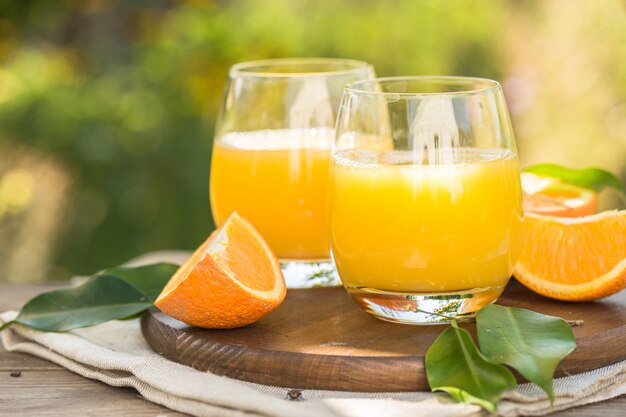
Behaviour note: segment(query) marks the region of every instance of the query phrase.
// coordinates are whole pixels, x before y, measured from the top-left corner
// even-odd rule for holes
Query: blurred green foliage
[[[0,0],[0,164],[0,176],[11,167],[13,155],[32,152],[52,161],[71,177],[71,187],[58,220],[63,227],[46,243],[53,248],[42,274],[55,278],[89,273],[153,249],[194,247],[213,229],[208,198],[208,177],[213,126],[229,66],[240,61],[274,57],[303,56],[348,57],[372,62],[379,75],[418,74],[458,74],[501,78],[507,69],[501,35],[511,18],[513,1],[434,0],[408,1],[342,0],[120,1],[92,0],[86,1]],[[536,5],[525,2],[524,8],[531,16]],[[0,226],[14,215],[0,213]]]

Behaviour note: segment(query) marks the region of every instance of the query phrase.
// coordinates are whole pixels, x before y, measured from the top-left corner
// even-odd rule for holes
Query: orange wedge
[[[545,177],[540,177],[536,175],[528,173],[522,173],[522,185],[524,192],[524,211],[528,212],[560,217],[578,217],[590,215],[596,213],[598,208],[598,194],[594,191],[575,185],[562,183],[556,179]]]
[[[626,210],[619,211],[615,210],[589,216],[574,218],[562,218],[526,213],[523,225],[522,250],[513,274],[517,280],[532,290],[547,297],[568,301],[588,301],[608,296],[626,288]]]
[[[155,302],[156,307],[165,313],[189,325],[206,328],[224,329],[245,326],[258,320],[278,307],[286,296],[286,288],[279,262],[266,243],[250,223],[234,212],[222,226],[211,235],[174,274]]]

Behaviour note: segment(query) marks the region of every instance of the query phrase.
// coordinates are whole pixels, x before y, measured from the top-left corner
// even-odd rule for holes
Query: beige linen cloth
[[[162,358],[151,350],[142,337],[138,320],[115,321],[66,333],[45,333],[17,325],[11,326],[0,334],[1,341],[7,350],[27,353],[48,360],[85,377],[98,380],[113,386],[133,387],[146,399],[174,410],[198,416],[241,417],[245,416],[360,417],[379,416],[400,417],[441,416],[476,416],[484,414],[477,406],[453,403],[445,395],[422,392],[402,393],[364,393],[303,390],[299,401],[287,400],[288,389],[242,382],[193,369]],[[556,402],[552,409],[542,390],[531,384],[523,384],[505,394],[499,406],[499,414],[504,416],[543,415],[559,410],[609,399],[626,393],[626,361],[583,374],[562,378],[555,380]],[[160,261],[181,262],[189,253],[161,252],[140,258],[130,263],[139,264]],[[0,314],[0,322],[10,321],[18,313],[10,311]]]

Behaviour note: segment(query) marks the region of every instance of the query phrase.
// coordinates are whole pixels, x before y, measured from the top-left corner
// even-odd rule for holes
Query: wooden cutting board
[[[190,327],[156,310],[149,311],[141,320],[143,335],[153,349],[171,360],[199,369],[241,380],[290,388],[336,390],[372,392],[377,391],[407,391],[428,390],[424,367],[424,353],[446,326],[414,326],[384,322],[363,312],[355,305],[342,288],[289,290],[286,299],[278,309],[258,322],[240,329],[228,330],[209,330]],[[557,370],[557,376],[576,374],[612,364],[626,359],[626,291],[604,300],[588,303],[566,303],[548,299],[531,292],[512,279],[498,304],[521,307],[571,320],[584,320],[584,324],[573,327],[577,343],[577,349],[561,363]],[[475,324],[468,323],[461,325],[475,335]]]

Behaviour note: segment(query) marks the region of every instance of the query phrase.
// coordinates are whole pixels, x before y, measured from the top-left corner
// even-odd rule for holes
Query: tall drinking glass
[[[437,323],[470,317],[483,306],[496,300],[509,280],[518,253],[521,222],[523,216],[519,166],[513,134],[501,86],[496,81],[462,77],[403,77],[377,79],[351,83],[346,88],[338,116],[331,191],[330,229],[332,254],[342,283],[355,301],[366,311],[383,320],[414,324]]]
[[[217,225],[221,225],[232,212],[236,211],[256,227],[281,261],[287,284],[289,288],[335,285],[340,284],[330,258],[328,239],[329,168],[336,116],[343,89],[347,83],[374,77],[373,68],[365,62],[344,59],[308,58],[295,58],[258,61],[238,64],[231,68],[221,111],[218,121],[213,149],[210,182],[210,193],[212,212]]]

